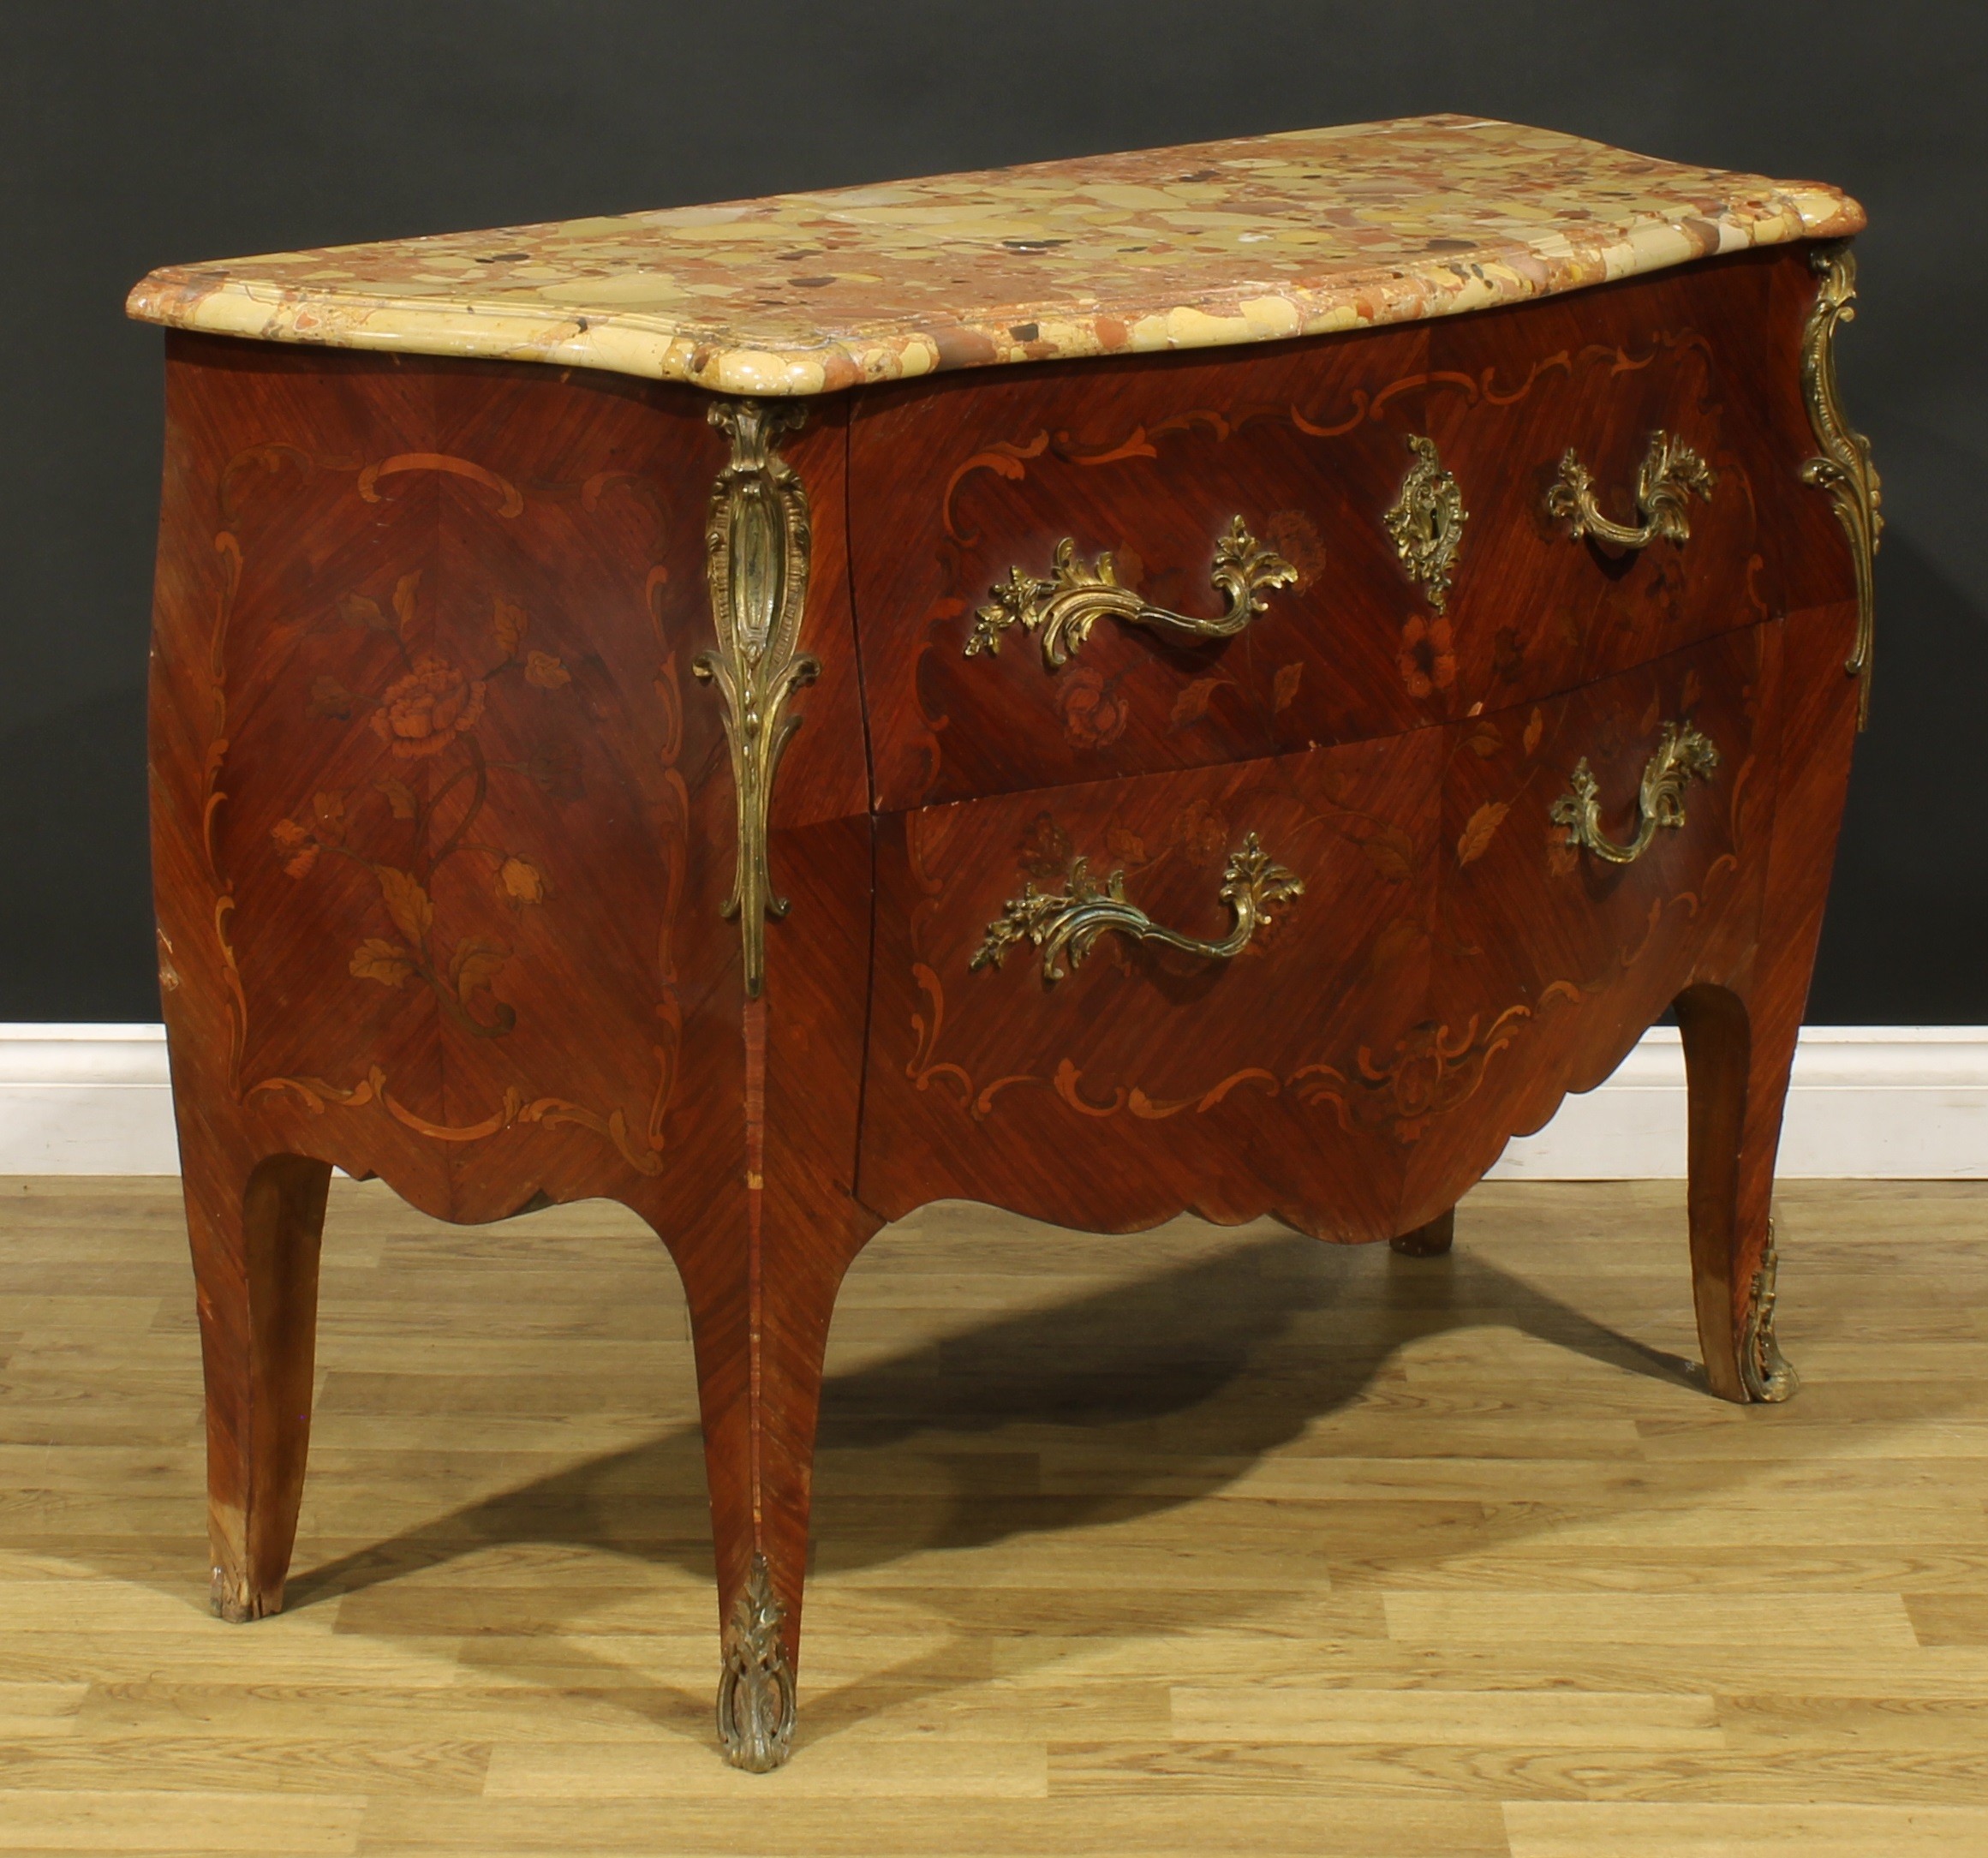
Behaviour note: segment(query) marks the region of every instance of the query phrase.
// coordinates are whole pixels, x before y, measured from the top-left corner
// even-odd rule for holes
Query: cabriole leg
[[[1783,1109],[1813,970],[1849,770],[1861,684],[1842,673],[1856,610],[1847,606],[1798,613],[1784,622],[1779,744],[1765,879],[1750,944],[1712,981],[1690,987],[1676,1000],[1689,1090],[1689,1222],[1697,1321],[1709,1383],[1714,1392],[1733,1401],[1782,1401],[1796,1389],[1796,1376],[1780,1355],[1775,1335],[1776,1262],[1771,1200]]]
[[[724,1244],[721,1232],[709,1232],[678,1248],[696,1347],[719,1602],[720,1671],[715,1720],[727,1760],[749,1771],[765,1772],[786,1762],[795,1729],[802,1604],[809,1534],[813,1461],[829,1323],[844,1270],[880,1222],[854,1204],[824,1193],[810,1205],[768,1188],[761,1207],[749,1212],[745,1246]]]
[[[1798,1025],[1758,1025],[1740,997],[1722,987],[1703,986],[1688,990],[1677,1002],[1689,1088],[1689,1216],[1694,1296],[1701,1349],[1712,1391],[1736,1402],[1784,1401],[1797,1389],[1797,1377],[1779,1353],[1774,1328],[1776,1261],[1771,1204],[1774,1161]]]
[[[1434,1220],[1390,1240],[1390,1247],[1396,1254],[1417,1258],[1435,1257],[1448,1253],[1454,1246],[1455,1210],[1452,1208]]]
[[[328,1163],[291,1155],[266,1156],[243,1170],[188,1141],[187,1118],[181,1129],[183,1185],[196,1284],[204,1365],[212,1607],[221,1618],[239,1622],[280,1611],[300,1506],[309,1436],[320,1243],[330,1173]]]

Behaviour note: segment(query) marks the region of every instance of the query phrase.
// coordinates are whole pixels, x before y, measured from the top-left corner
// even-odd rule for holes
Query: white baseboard
[[[1803,1032],[1786,1114],[1778,1172],[1788,1178],[1988,1179],[1988,1027],[1813,1028]],[[170,1174],[178,1171],[163,1026],[0,1024],[0,1174]],[[1686,1114],[1682,1053],[1674,1028],[1651,1030],[1609,1080],[1591,1094],[1569,1098],[1544,1130],[1511,1142],[1491,1178],[1549,1180],[1678,1177],[1685,1172]]]
[[[1776,1172],[1781,1178],[1988,1179],[1988,1027],[1809,1027],[1802,1031],[1787,1102]],[[1681,1177],[1686,1172],[1687,1129],[1685,1076],[1680,1035],[1674,1027],[1648,1031],[1609,1080],[1591,1093],[1567,1098],[1551,1122],[1533,1136],[1513,1138],[1490,1178],[1554,1180]]]
[[[176,1174],[178,1162],[163,1025],[0,1024],[0,1174]]]

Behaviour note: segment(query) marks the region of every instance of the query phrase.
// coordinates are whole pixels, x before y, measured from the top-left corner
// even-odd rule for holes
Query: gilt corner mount
[[[801,427],[805,411],[794,405],[720,399],[711,406],[707,417],[731,441],[731,458],[715,482],[706,532],[707,571],[718,646],[694,660],[694,674],[719,689],[734,780],[737,828],[736,875],[723,914],[740,919],[745,994],[756,999],[764,989],[764,920],[785,915],[788,902],[773,889],[767,850],[772,788],[782,754],[801,720],[785,712],[792,693],[820,675],[820,660],[797,650],[808,584],[811,535],[808,497],[797,471],[773,448],[781,436]]]
[[[1845,673],[1859,679],[1859,728],[1867,723],[1874,625],[1874,559],[1882,535],[1881,487],[1869,439],[1849,426],[1842,410],[1836,374],[1835,341],[1838,325],[1855,320],[1856,263],[1848,241],[1817,246],[1810,260],[1821,281],[1804,331],[1801,369],[1804,397],[1820,454],[1802,465],[1802,481],[1826,490],[1852,550],[1858,608],[1858,629]]]

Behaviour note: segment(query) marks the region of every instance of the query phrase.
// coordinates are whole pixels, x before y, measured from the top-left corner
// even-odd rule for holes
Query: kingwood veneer
[[[307,1443],[319,1233],[332,1164],[462,1222],[593,1195],[625,1202],[663,1236],[685,1281],[696,1336],[724,1630],[719,1726],[734,1761],[768,1767],[790,1747],[821,1364],[838,1281],[880,1224],[942,1196],[1123,1233],[1188,1210],[1428,1252],[1503,1144],[1604,1077],[1666,1007],[1682,1020],[1691,1084],[1691,1258],[1707,1375],[1727,1399],[1780,1399],[1770,1202],[1776,1138],[1867,675],[1878,479],[1836,408],[1831,355],[1862,212],[1834,189],[1678,167],[1507,124],[1444,117],[710,207],[160,272],[134,293],[133,313],[173,326],[151,717],[160,965],[206,1356],[215,1606],[238,1621],[280,1606]]]

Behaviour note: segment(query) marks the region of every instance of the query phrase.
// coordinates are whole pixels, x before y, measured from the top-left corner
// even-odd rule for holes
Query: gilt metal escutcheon
[[[1410,581],[1422,587],[1431,606],[1438,612],[1445,612],[1455,562],[1467,516],[1455,477],[1442,464],[1433,439],[1411,433],[1406,441],[1416,459],[1405,479],[1396,501],[1383,515],[1382,522]]]

